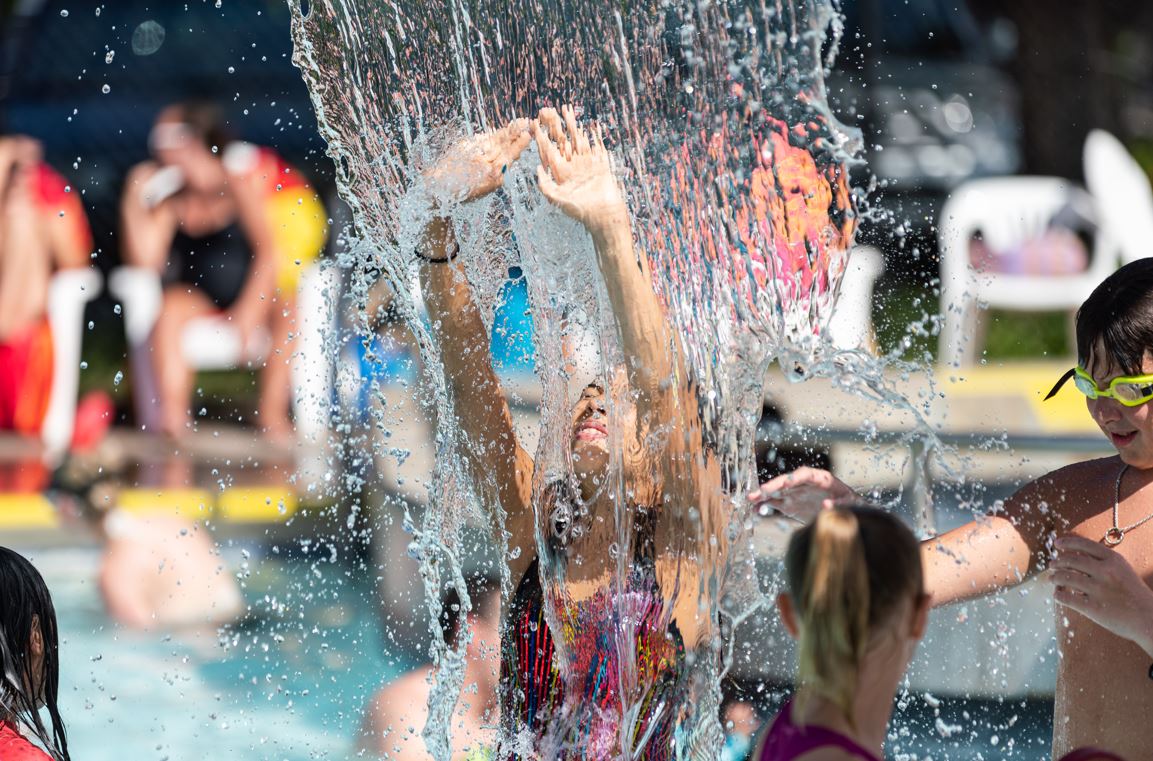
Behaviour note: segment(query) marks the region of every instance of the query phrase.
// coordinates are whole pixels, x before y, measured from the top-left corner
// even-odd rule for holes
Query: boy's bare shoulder
[[[1041,503],[1060,508],[1064,511],[1082,509],[1094,509],[1099,506],[1103,494],[1112,496],[1111,490],[1103,488],[1113,484],[1121,466],[1119,457],[1113,456],[1075,463],[1050,472],[1024,486],[1017,492],[1006,506],[1011,512],[1015,508],[1034,507]],[[1075,517],[1067,512],[1065,518]]]
[[[1078,462],[1055,470],[1039,478],[1030,485],[1040,490],[1052,491],[1056,494],[1074,495],[1087,490],[1096,490],[1102,482],[1113,483],[1121,467],[1120,457],[1113,456]]]

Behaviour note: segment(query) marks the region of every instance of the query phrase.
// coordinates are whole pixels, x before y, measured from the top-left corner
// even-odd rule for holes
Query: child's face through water
[[[1123,462],[1135,468],[1148,469],[1153,466],[1153,401],[1133,407],[1128,407],[1111,398],[1099,397],[1095,399],[1087,399],[1087,408],[1092,418],[1117,450]],[[1130,374],[1123,371],[1112,362],[1094,360],[1087,369],[1099,388],[1106,388],[1113,378]],[[1153,356],[1146,354],[1141,370],[1141,374],[1153,374]],[[1106,352],[1095,352],[1096,357],[1107,357]]]

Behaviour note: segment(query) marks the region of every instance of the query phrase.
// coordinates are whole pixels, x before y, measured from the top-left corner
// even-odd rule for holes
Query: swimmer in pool
[[[1004,590],[1046,570],[1057,606],[1058,672],[1054,713],[1054,758],[1083,746],[1092,746],[1130,759],[1147,758],[1153,743],[1153,572],[1153,386],[1153,257],[1129,263],[1101,283],[1078,310],[1076,324],[1078,363],[1054,388],[1051,395],[1070,377],[1086,398],[1088,412],[1119,453],[1115,456],[1074,464],[1046,475],[1018,490],[997,512],[923,543],[926,589],[938,606]],[[770,502],[804,522],[839,499],[859,499],[853,490],[825,470],[801,469],[769,481],[749,497],[755,502]]]
[[[450,724],[453,747],[451,761],[491,761],[499,722],[496,692],[499,670],[500,580],[482,577],[469,580],[469,596],[474,612],[466,616],[471,638],[466,649],[462,699],[453,714]],[[393,761],[426,761],[430,758],[421,736],[427,715],[431,681],[431,668],[423,667],[409,672],[379,690],[367,708],[360,732],[359,750]],[[464,624],[460,596],[451,591],[442,602],[441,624],[445,642],[454,647]]]
[[[603,758],[625,754],[635,759],[670,759],[679,717],[692,715],[695,690],[686,676],[685,655],[717,634],[700,586],[705,570],[722,566],[727,551],[728,499],[722,494],[719,462],[704,444],[695,389],[686,373],[679,344],[653,289],[647,257],[635,251],[628,209],[599,131],[579,124],[572,107],[543,109],[536,121],[519,120],[498,131],[470,138],[450,152],[430,175],[464,202],[481,197],[499,188],[505,170],[534,139],[542,159],[536,176],[543,196],[585,227],[592,239],[625,356],[624,368],[584,390],[571,411],[569,441],[575,482],[559,481],[542,490],[545,547],[536,545],[532,497],[534,460],[518,441],[505,397],[492,365],[487,334],[458,262],[451,225],[441,218],[427,225],[420,254],[422,287],[464,439],[467,466],[492,510],[504,511],[515,588],[504,630],[500,699],[505,741],[500,757]],[[611,439],[623,441],[623,473],[635,535],[631,574],[623,590],[612,591],[616,507],[600,485],[608,469]],[[557,601],[559,629],[546,626],[538,550],[565,573],[565,599]],[[635,682],[630,682],[614,639],[619,628],[615,615],[628,615],[633,622]],[[609,431],[608,398],[625,407],[623,430]],[[677,519],[691,512],[699,517],[697,538],[689,537]],[[621,721],[620,706],[625,700],[639,709],[631,723]],[[571,675],[562,679],[557,647],[568,653]],[[638,684],[641,694],[624,693]]]
[[[141,630],[210,630],[235,622],[245,614],[246,606],[239,584],[206,527],[176,515],[162,514],[135,514],[116,507],[100,518],[100,528],[105,540],[97,582],[109,616],[125,627]]]

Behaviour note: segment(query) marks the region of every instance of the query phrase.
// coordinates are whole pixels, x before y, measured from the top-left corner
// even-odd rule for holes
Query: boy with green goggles
[[[1138,406],[1153,399],[1153,375],[1118,376],[1111,380],[1106,389],[1099,388],[1089,373],[1079,365],[1066,372],[1058,381],[1045,397],[1046,401],[1055,395],[1072,376],[1076,388],[1089,399],[1095,399],[1101,397],[1114,399],[1123,405],[1130,407]]]
[[[1066,466],[1027,484],[987,516],[922,543],[925,588],[934,607],[1001,591],[1045,570],[1051,582],[1057,615],[1058,669],[1054,711],[1054,758],[1080,747],[1094,746],[1128,759],[1149,758],[1153,740],[1153,595],[1153,405],[1145,405],[1153,399],[1153,257],[1124,265],[1095,289],[1077,313],[1078,364],[1053,387],[1051,398],[1069,378],[1088,399],[1087,411],[1119,454]],[[860,496],[826,470],[802,469],[770,481],[748,496],[753,503],[765,502],[806,523],[822,508]],[[1102,389],[1094,379],[1111,379]]]

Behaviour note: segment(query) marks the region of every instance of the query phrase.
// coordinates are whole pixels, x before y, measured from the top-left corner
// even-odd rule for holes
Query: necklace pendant
[[[1114,547],[1120,544],[1124,537],[1124,533],[1119,527],[1111,527],[1105,534],[1102,541],[1107,546]]]

